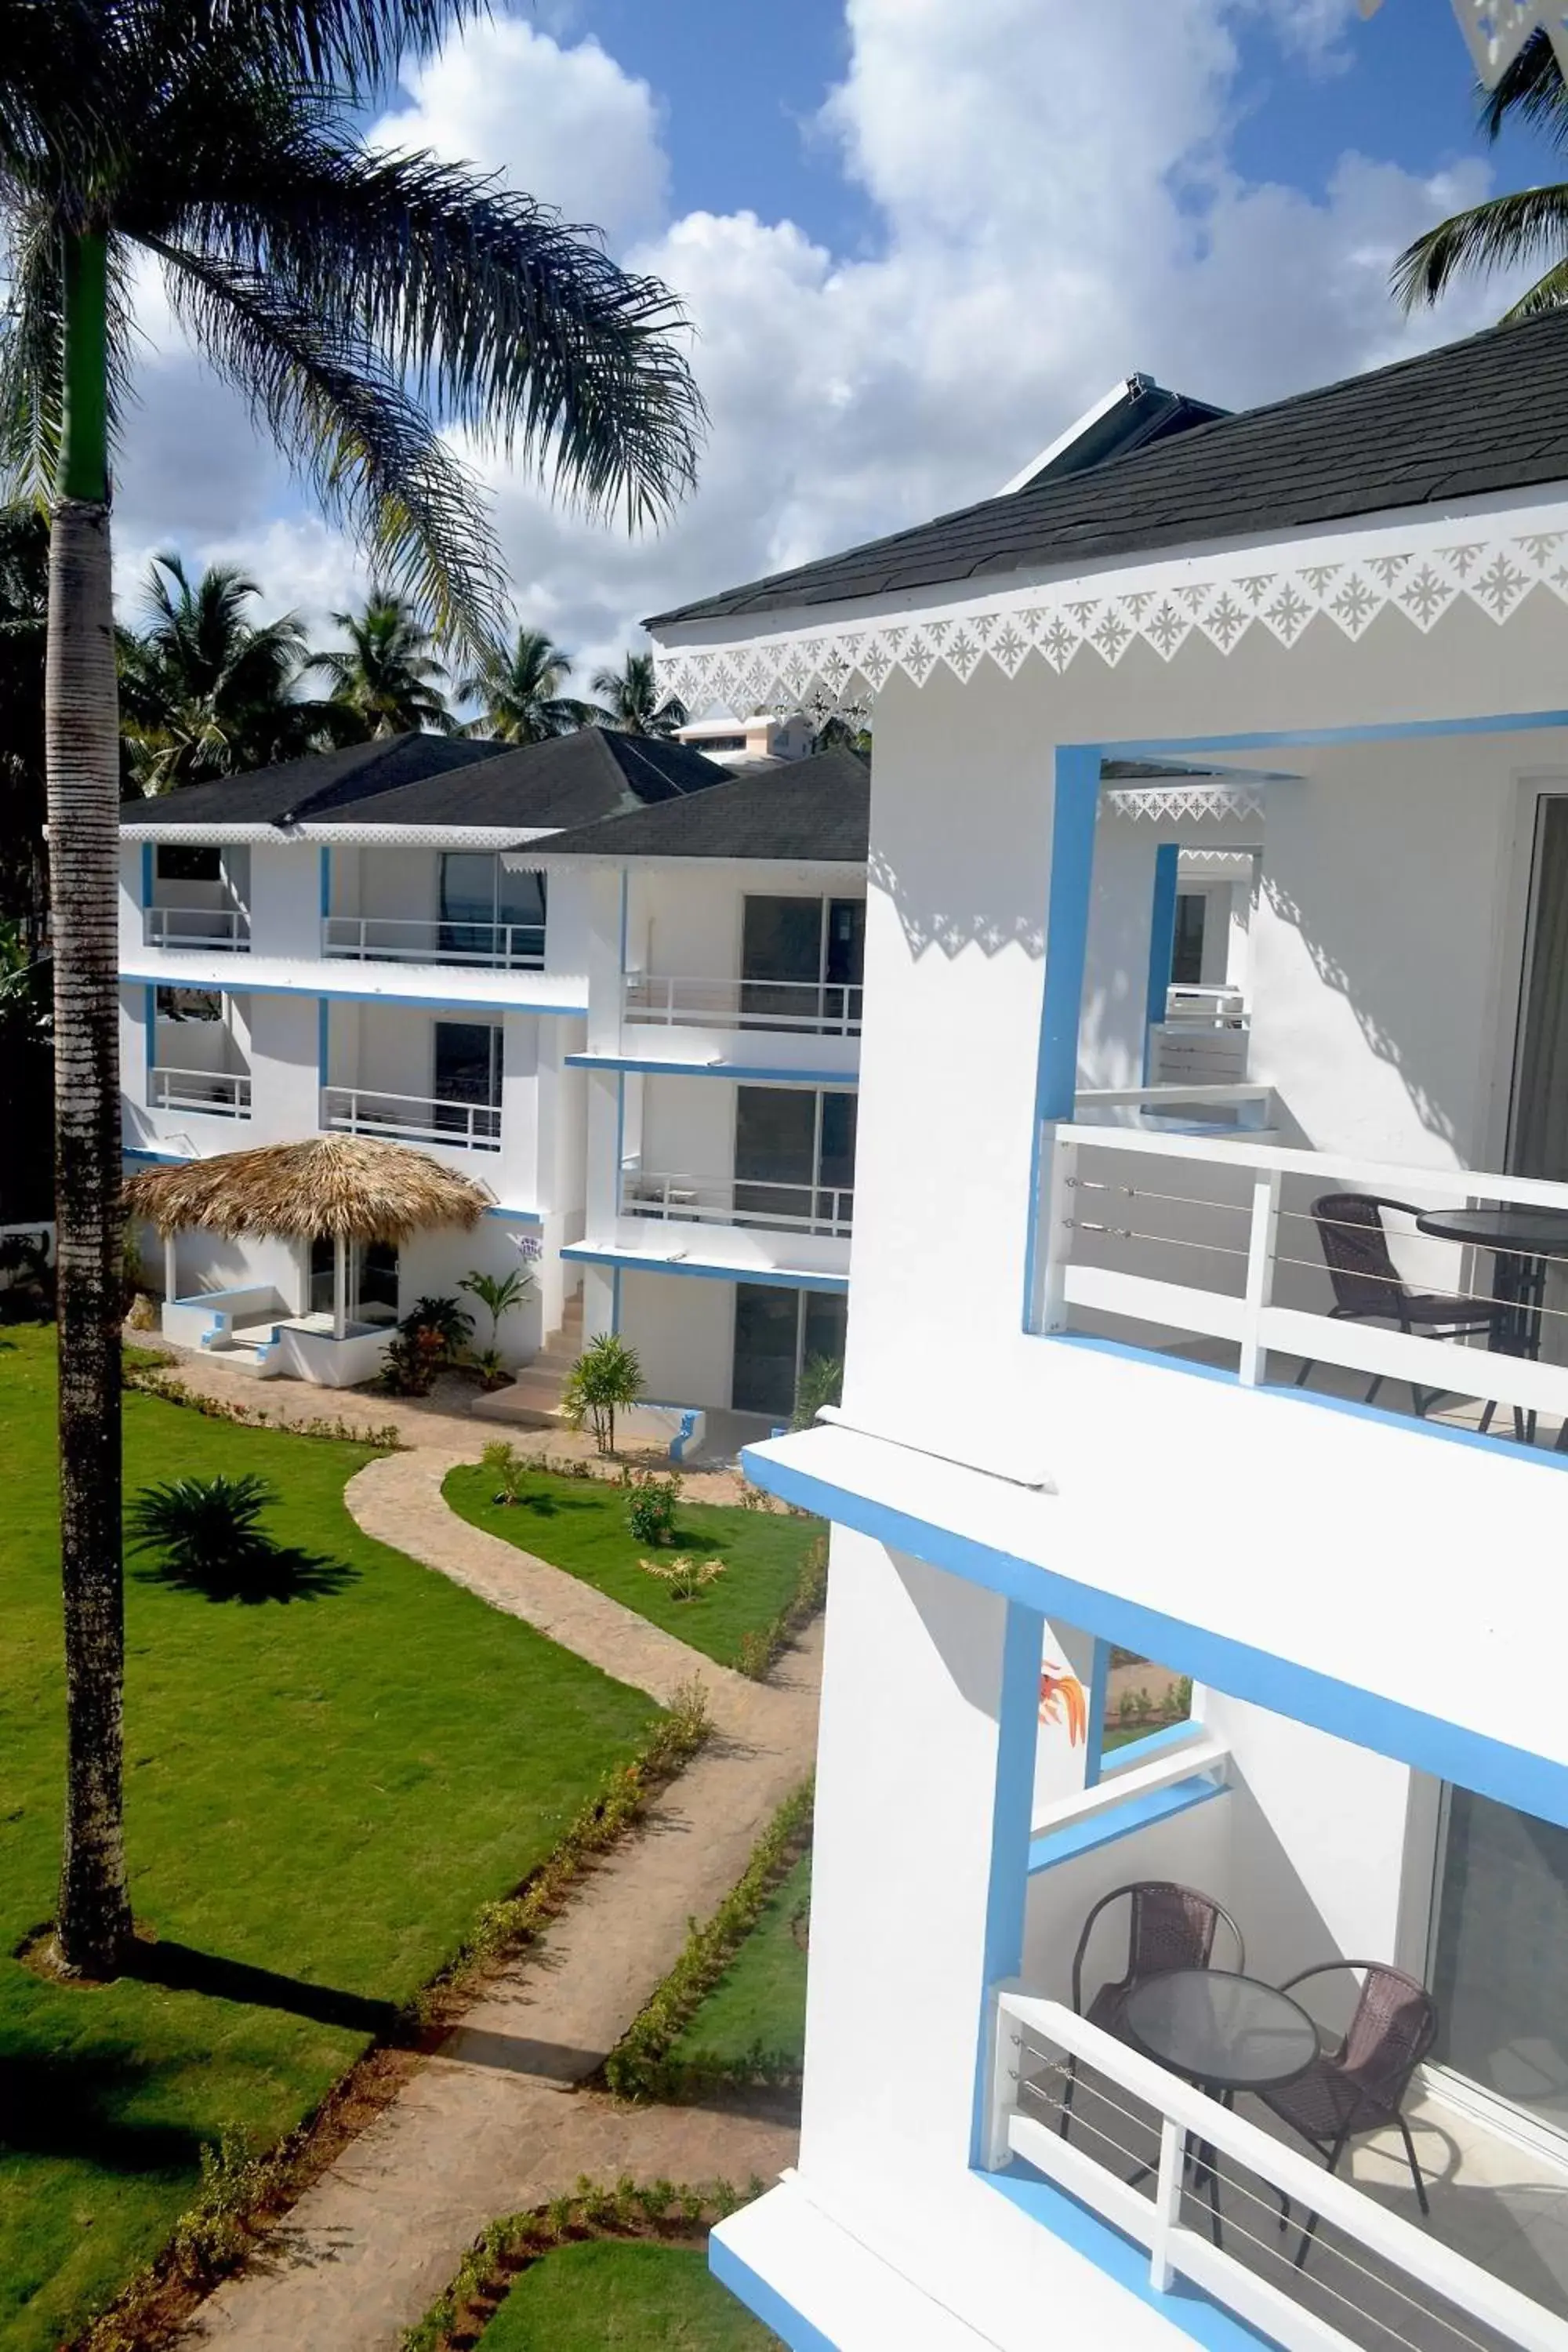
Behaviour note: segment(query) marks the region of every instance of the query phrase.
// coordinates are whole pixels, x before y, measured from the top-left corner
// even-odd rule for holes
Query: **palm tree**
[[[45,788],[44,733],[45,658],[49,538],[47,520],[31,504],[0,508],[0,915],[18,922],[27,944],[37,949],[44,940],[47,913],[47,877],[44,859]]]
[[[1394,291],[1406,311],[1436,301],[1458,274],[1523,266],[1544,269],[1527,291],[1502,314],[1505,324],[1553,310],[1568,302],[1568,184],[1555,184],[1500,195],[1447,219],[1420,236],[1400,256],[1393,273]],[[1549,34],[1540,30],[1531,37],[1496,87],[1484,94],[1480,124],[1495,141],[1511,115],[1547,135],[1559,149],[1568,144],[1568,93]]]
[[[55,944],[62,1574],[67,1680],[67,1809],[56,1942],[64,1966],[104,1974],[115,1969],[131,1930],[121,1824],[122,1588],[121,1553],[119,1137],[116,939],[118,737],[110,524],[110,443],[134,357],[133,263],[156,261],[176,315],[324,503],[365,541],[378,577],[418,601],[439,629],[484,642],[496,632],[502,597],[484,500],[440,431],[463,428],[602,513],[620,506],[632,524],[660,515],[692,480],[700,410],[667,289],[618,269],[595,243],[526,197],[429,154],[367,152],[355,127],[407,59],[430,53],[467,0],[0,0],[0,271],[9,282],[0,336],[0,471],[51,508],[46,731]]]
[[[359,612],[335,612],[331,618],[349,638],[347,648],[325,650],[311,656],[311,667],[326,671],[331,681],[331,701],[342,739],[361,741],[418,731],[454,732],[455,724],[445,698],[449,672],[435,656],[436,634],[423,624],[412,604],[387,587],[374,585]]]
[[[627,653],[619,670],[602,668],[593,677],[592,689],[603,706],[590,714],[595,723],[614,730],[644,736],[668,738],[687,722],[687,712],[682,703],[673,698],[659,706],[652,654]]]
[[[179,785],[242,772],[303,753],[324,738],[322,706],[298,697],[297,684],[308,656],[304,625],[293,613],[267,623],[253,622],[247,608],[261,593],[258,584],[233,567],[208,566],[194,584],[177,553],[154,556],[142,590],[150,624],[141,632],[121,630],[119,640],[120,695],[132,778],[145,793],[158,793]]]
[[[543,631],[519,627],[510,646],[501,643],[484,649],[473,672],[460,680],[456,690],[460,700],[479,702],[479,713],[462,731],[518,745],[537,743],[572,732],[593,721],[592,707],[560,692],[572,672],[573,662]]]

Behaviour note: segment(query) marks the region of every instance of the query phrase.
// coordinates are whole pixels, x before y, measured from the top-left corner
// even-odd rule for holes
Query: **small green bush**
[[[588,1344],[574,1367],[563,1390],[562,1410],[568,1425],[578,1430],[586,1423],[591,1426],[600,1454],[614,1451],[616,1413],[635,1405],[642,1392],[643,1374],[636,1351],[616,1333],[604,1333]]]
[[[673,1541],[677,1511],[683,1481],[675,1473],[665,1476],[647,1470],[626,1468],[622,1482],[628,1490],[626,1518],[628,1529],[635,1540],[657,1547]]]
[[[496,1440],[487,1444],[481,1455],[480,1467],[497,1481],[497,1489],[492,1499],[499,1506],[514,1506],[521,1500],[530,1466],[528,1460],[509,1441]]]
[[[260,1525],[261,1513],[281,1498],[268,1480],[250,1473],[235,1478],[220,1472],[206,1477],[186,1477],[142,1488],[133,1500],[127,1523],[132,1549],[161,1552],[168,1567],[199,1582],[224,1573],[242,1579],[247,1565],[268,1559],[274,1547]]]

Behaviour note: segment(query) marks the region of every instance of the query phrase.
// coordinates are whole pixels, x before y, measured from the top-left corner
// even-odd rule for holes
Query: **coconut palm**
[[[326,671],[331,681],[331,700],[342,739],[359,741],[416,731],[452,732],[456,727],[445,697],[450,673],[436,655],[436,634],[423,624],[412,604],[385,586],[373,586],[363,606],[357,612],[335,612],[331,618],[349,638],[347,647],[323,651],[311,657],[311,667]]]
[[[176,316],[326,507],[365,541],[377,577],[419,601],[437,627],[484,642],[497,630],[501,595],[484,500],[440,431],[458,427],[601,512],[622,507],[632,522],[658,516],[691,480],[700,411],[666,289],[617,269],[596,244],[524,196],[428,154],[369,152],[356,127],[406,60],[431,52],[468,0],[0,0],[0,269],[9,287],[0,333],[0,469],[51,508],[47,737],[56,976],[62,1573],[67,1664],[67,1818],[56,1941],[67,1967],[112,1970],[130,1930],[121,1826],[122,1590],[121,1551],[116,908],[118,730],[110,581],[110,456],[114,420],[133,368],[135,267],[156,264]]]
[[[480,710],[463,732],[520,745],[540,742],[571,732],[593,721],[592,707],[560,691],[572,673],[573,662],[543,631],[519,627],[510,645],[500,644],[486,648],[472,673],[461,679],[457,689],[459,700],[479,702]]]
[[[133,779],[144,793],[158,793],[176,786],[246,772],[306,752],[323,736],[322,707],[298,695],[298,682],[308,656],[304,625],[293,613],[264,624],[252,620],[247,607],[261,593],[258,583],[232,566],[208,566],[194,583],[177,552],[154,556],[142,592],[148,625],[119,633],[121,715]]]
[[[1526,292],[1502,314],[1505,324],[1568,304],[1568,184],[1555,184],[1499,195],[1447,219],[1420,236],[1400,257],[1392,274],[1394,293],[1406,310],[1436,302],[1458,275],[1523,267],[1542,270]],[[1494,89],[1484,94],[1480,123],[1495,141],[1511,115],[1546,135],[1560,148],[1568,144],[1568,93],[1549,34],[1539,30],[1526,44]]]
[[[668,738],[688,721],[684,705],[673,698],[660,705],[652,654],[627,653],[620,669],[601,668],[592,679],[592,690],[602,705],[591,714],[595,723],[615,730],[637,735]]]

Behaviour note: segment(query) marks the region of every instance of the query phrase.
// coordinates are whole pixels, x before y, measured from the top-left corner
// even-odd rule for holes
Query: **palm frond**
[[[239,391],[330,515],[339,518],[366,543],[377,572],[431,616],[440,636],[481,644],[495,632],[503,601],[503,582],[487,523],[485,493],[450,452],[385,362],[329,310],[319,313],[275,279],[209,254],[148,236],[142,241],[163,261],[172,304],[220,374]]]
[[[10,280],[10,300],[0,320],[0,481],[7,496],[24,498],[44,506],[52,493],[63,417],[61,360],[62,286],[59,223],[52,208],[36,198],[16,204],[9,216],[4,273]],[[110,248],[109,409],[111,449],[118,445],[120,422],[131,396],[132,333],[127,284],[127,257],[121,240],[113,239]]]
[[[1435,302],[1458,273],[1555,262],[1568,244],[1568,184],[1557,184],[1494,197],[1442,223],[1415,240],[1398,258],[1391,277],[1394,294],[1405,311]]]
[[[592,233],[468,168],[425,153],[374,154],[329,134],[326,120],[261,91],[244,120],[226,105],[216,119],[226,146],[206,172],[195,162],[173,240],[283,284],[299,307],[343,320],[441,419],[549,478],[592,512],[623,506],[634,525],[659,520],[691,487],[705,412],[679,339],[685,321],[678,301],[659,280],[622,271]]]
[[[1568,257],[1554,264],[1503,314],[1500,323],[1510,324],[1568,307]]]
[[[1514,116],[1560,147],[1568,144],[1568,94],[1549,32],[1540,29],[1531,36],[1494,88],[1482,93],[1479,125],[1494,142]]]

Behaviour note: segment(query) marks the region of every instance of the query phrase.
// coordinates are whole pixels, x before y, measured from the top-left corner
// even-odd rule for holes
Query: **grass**
[[[531,1474],[522,1498],[514,1505],[497,1505],[495,1476],[475,1465],[449,1472],[443,1490],[451,1507],[472,1523],[584,1580],[723,1665],[736,1664],[745,1637],[763,1633],[794,1595],[806,1553],[820,1531],[818,1523],[769,1512],[681,1502],[673,1542],[655,1551],[631,1536],[626,1526],[626,1492],[610,1481],[573,1479],[543,1472]],[[641,1559],[658,1557],[664,1563],[680,1555],[724,1559],[726,1572],[694,1599],[678,1601],[662,1581],[640,1568]]]
[[[710,2275],[702,2250],[651,2242],[602,2240],[557,2247],[520,2276],[482,2336],[480,2352],[773,2352],[779,2342]]]
[[[795,1932],[809,1906],[811,1858],[803,1854],[772,1895],[722,1977],[672,2046],[668,2056],[677,2064],[742,2070],[760,2049],[770,2060],[789,2061],[797,2071],[804,2065],[807,1958]]]
[[[127,1822],[135,1913],[159,1940],[150,1979],[85,1990],[44,1982],[11,1956],[53,1910],[62,1786],[62,1685],[55,1501],[54,1330],[26,1328],[0,1337],[0,2352],[50,2352],[154,2252],[192,2196],[202,2147],[230,2134],[264,2147],[310,2113],[333,2082],[460,1944],[481,1906],[509,1891],[542,1859],[603,1776],[636,1751],[649,1702],[356,1529],[342,1501],[344,1482],[369,1456],[363,1446],[227,1425],[147,1396],[126,1397],[127,1485],[220,1470],[264,1475],[283,1491],[270,1521],[279,1538],[340,1563],[349,1575],[318,1597],[249,1607],[216,1602],[132,1572],[127,1577]]]

